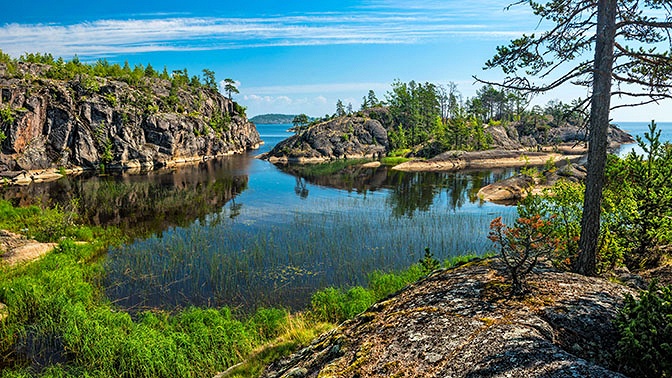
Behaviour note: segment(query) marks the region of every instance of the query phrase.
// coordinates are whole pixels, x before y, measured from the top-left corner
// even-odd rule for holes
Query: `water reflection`
[[[300,198],[306,198],[309,194],[307,183],[356,193],[364,195],[368,192],[373,192],[384,189],[390,192],[387,201],[391,209],[392,215],[397,218],[406,216],[412,217],[416,211],[425,212],[434,204],[436,197],[445,194],[448,198],[448,208],[453,211],[460,208],[468,203],[480,203],[477,194],[482,187],[512,176],[516,171],[512,169],[499,169],[487,171],[429,172],[407,172],[397,171],[385,166],[381,166],[374,168],[367,168],[360,165],[347,167],[337,172],[326,174],[314,174],[311,166],[304,166],[278,165],[279,170],[294,176],[296,181],[295,192]]]
[[[101,176],[84,175],[76,177],[66,177],[55,182],[36,184],[25,187],[10,187],[1,189],[3,198],[21,206],[36,204],[65,207],[74,204],[83,221],[96,225],[118,227],[128,235],[133,237],[148,236],[174,226],[186,226],[199,219],[203,220],[206,215],[220,211],[227,202],[246,189],[249,178],[245,173],[250,159],[231,158],[206,161],[199,164],[179,167],[173,169],[149,172],[142,174],[121,174]]]
[[[67,204],[76,199],[83,217],[94,224],[118,226],[136,240],[109,251],[105,263],[106,276],[103,282],[108,298],[121,307],[131,309],[158,308],[170,309],[187,306],[228,306],[252,309],[258,306],[283,306],[300,309],[308,303],[311,293],[326,286],[349,286],[363,283],[371,271],[401,269],[419,260],[426,246],[440,259],[470,252],[482,253],[492,247],[487,239],[488,225],[493,218],[515,213],[515,208],[480,203],[475,194],[481,186],[508,175],[512,171],[441,173],[412,173],[393,171],[386,167],[374,168],[351,167],[326,175],[307,174],[296,167],[279,168],[248,155],[215,160],[162,172],[86,178],[78,177],[21,188],[5,188],[2,195],[16,203]]]

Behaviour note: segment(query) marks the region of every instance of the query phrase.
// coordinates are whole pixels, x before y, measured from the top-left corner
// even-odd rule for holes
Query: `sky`
[[[358,109],[364,96],[372,89],[383,100],[393,80],[441,83],[455,82],[464,97],[472,97],[482,85],[474,82],[473,75],[489,80],[501,80],[503,74],[497,70],[483,70],[484,63],[496,53],[496,47],[524,34],[538,33],[539,21],[524,4],[506,9],[512,0],[390,0],[315,0],[179,1],[173,0],[151,1],[122,0],[114,1],[33,0],[29,2],[6,1],[0,14],[0,50],[16,58],[27,52],[50,53],[70,60],[76,54],[81,61],[92,62],[104,58],[111,62],[151,65],[161,70],[165,65],[169,71],[186,68],[190,75],[200,74],[204,68],[215,71],[218,81],[230,78],[236,81],[240,93],[233,98],[247,109],[248,117],[265,113],[304,114],[311,116],[333,115],[338,98]],[[611,113],[614,121],[672,121],[672,102],[644,107],[622,109]],[[558,99],[567,102],[586,95],[585,90],[570,85],[533,101],[539,104]]]

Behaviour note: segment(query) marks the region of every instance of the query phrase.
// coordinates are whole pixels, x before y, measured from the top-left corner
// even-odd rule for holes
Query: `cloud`
[[[379,91],[385,91],[389,89],[390,83],[367,82],[367,83],[354,82],[352,83],[321,83],[297,85],[287,85],[265,86],[246,88],[246,92],[269,95],[286,94],[303,94],[351,92],[356,91],[365,94],[370,90]]]
[[[430,42],[452,37],[475,38],[510,38],[520,35],[517,24],[503,17],[497,22],[481,18],[484,11],[462,5],[440,6],[441,2],[423,2],[411,8],[404,2],[397,1],[393,10],[374,4],[377,9],[361,9],[355,12],[342,12],[278,16],[265,18],[251,17],[233,18],[211,17],[183,17],[172,15],[154,18],[121,20],[107,19],[71,24],[6,24],[0,27],[0,48],[11,55],[17,56],[22,54],[26,48],[39,52],[49,52],[57,56],[101,57],[119,54],[166,51],[222,50],[276,46],[301,46],[355,44],[410,44]],[[474,15],[465,17],[470,11]],[[476,1],[484,6],[484,1]]]

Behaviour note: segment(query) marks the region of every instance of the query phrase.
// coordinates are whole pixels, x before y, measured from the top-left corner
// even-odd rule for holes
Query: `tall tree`
[[[229,100],[232,100],[232,95],[233,93],[237,94],[240,92],[237,88],[236,83],[233,79],[227,77],[224,81],[224,89],[228,96]]]
[[[507,76],[502,83],[488,83],[528,93],[545,93],[568,83],[589,87],[590,97],[576,104],[576,109],[590,110],[588,119],[589,141],[586,186],[578,256],[572,269],[582,274],[591,275],[596,274],[596,260],[600,226],[600,214],[607,146],[607,136],[610,110],[625,106],[635,106],[672,98],[672,32],[672,3],[668,0],[552,0],[540,2],[520,0],[514,4],[526,3],[551,28],[538,35],[524,35],[505,46],[498,47],[496,55],[486,63],[486,68],[500,67]],[[625,98],[625,103],[611,106],[611,96]],[[529,76],[541,78],[541,82],[535,83]],[[612,90],[612,80],[616,85],[616,90]]]
[[[341,99],[338,99],[336,105],[336,115],[339,116],[343,116],[346,114],[345,107]]]
[[[215,77],[215,72],[211,70],[207,69],[203,69],[204,85],[208,88],[213,90],[217,90],[216,78]]]
[[[307,126],[309,122],[309,118],[306,114],[302,113],[302,114],[297,115],[293,118],[292,122],[294,127],[294,130],[298,132],[299,131],[303,130]]]

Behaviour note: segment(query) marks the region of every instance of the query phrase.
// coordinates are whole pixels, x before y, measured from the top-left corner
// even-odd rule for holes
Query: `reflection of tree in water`
[[[307,182],[317,185],[366,194],[367,191],[374,191],[384,187],[392,192],[386,201],[391,208],[394,217],[412,217],[415,211],[428,211],[436,199],[445,189],[449,210],[456,210],[468,203],[473,203],[479,201],[477,194],[482,187],[511,176],[514,170],[440,172],[405,172],[392,170],[387,167],[382,166],[376,169],[361,168],[360,166],[351,166],[334,173],[318,175],[310,174],[304,166],[278,166],[281,170],[294,176],[296,181],[295,193],[305,199],[308,195]]]
[[[296,184],[294,189],[296,194],[301,198],[304,199],[308,197],[309,191],[307,187],[306,179],[302,177],[298,176],[295,176]]]
[[[233,219],[240,215],[243,204],[236,203],[235,199],[235,195],[231,200],[230,202],[229,209],[229,218]]]
[[[100,225],[114,225],[121,228],[127,235],[140,236],[160,232],[171,226],[185,226],[197,219],[204,220],[206,215],[219,212],[226,203],[247,188],[248,176],[231,172],[241,172],[240,159],[236,159],[213,160],[198,165],[181,167],[172,171],[154,172],[138,175],[96,176],[87,178],[81,177],[69,177],[50,183],[34,184],[27,188],[7,188],[2,191],[4,198],[23,205],[39,203],[48,206],[69,204],[74,198],[79,204],[78,214],[85,222]],[[241,205],[235,205],[239,213]]]
[[[440,190],[441,179],[438,173],[414,173],[395,171],[391,171],[388,177],[388,181],[391,186],[392,191],[387,200],[388,204],[392,207],[392,215],[395,217],[401,217],[405,216],[412,217],[416,210],[423,211],[428,211],[434,201],[434,197]]]
[[[445,190],[449,209],[453,211],[460,208],[466,204],[480,201],[477,196],[478,191],[484,186],[508,177],[512,174],[512,170],[499,170],[497,171],[448,172],[441,173],[433,172],[406,172],[390,171],[388,178],[388,184],[392,191],[388,199],[388,203],[392,208],[392,214],[396,217],[412,217],[415,211],[427,211],[434,204],[435,198]]]

